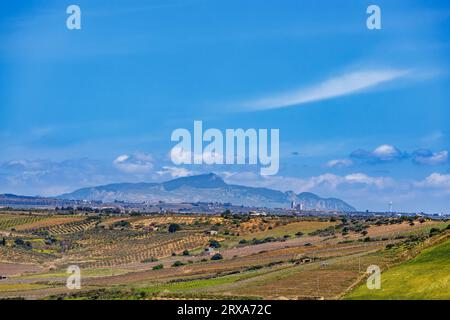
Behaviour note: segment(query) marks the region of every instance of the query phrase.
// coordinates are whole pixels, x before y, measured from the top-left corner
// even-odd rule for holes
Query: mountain
[[[61,199],[47,198],[42,197],[22,196],[10,194],[0,194],[0,205],[3,206],[48,206],[50,207],[66,205],[72,205],[75,202]]]
[[[235,205],[275,208],[288,208],[292,201],[301,205],[304,210],[316,209],[320,210],[349,212],[357,210],[340,199],[331,198],[325,199],[311,193],[305,193],[283,192],[265,188],[259,188],[228,184],[216,174],[206,174],[179,178],[161,183],[121,183],[80,189],[68,194],[57,197],[61,199],[111,202],[120,201],[139,203],[145,202],[154,203],[161,201],[168,203],[195,202],[208,202],[231,203]]]

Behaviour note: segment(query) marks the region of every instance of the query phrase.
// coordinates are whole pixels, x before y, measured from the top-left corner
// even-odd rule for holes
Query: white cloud
[[[113,162],[114,166],[121,171],[126,173],[133,174],[143,174],[151,172],[153,168],[152,157],[149,155],[141,153],[136,153],[132,155],[126,155],[126,154],[118,156]]]
[[[227,173],[224,177],[225,181],[230,183],[270,188],[283,191],[306,192],[304,191],[320,192],[322,190],[334,191],[339,188],[358,187],[356,188],[366,187],[378,189],[380,190],[394,186],[395,181],[388,177],[372,177],[362,173],[354,173],[343,176],[327,173],[321,175],[305,178],[301,178],[281,176],[261,176],[255,173],[249,172],[241,172],[233,174]]]
[[[434,153],[430,151],[426,150],[422,150],[420,151],[416,151],[414,158],[414,162],[425,165],[438,165],[447,163],[449,159],[448,155],[448,151],[434,152]]]
[[[334,159],[336,160],[331,160],[327,162],[326,166],[330,168],[337,168],[348,167],[353,165],[353,161],[349,159]]]
[[[432,173],[422,181],[415,184],[419,187],[434,188],[443,189],[449,191],[450,191],[450,174],[449,174]]]
[[[400,154],[399,150],[395,147],[394,146],[385,144],[378,147],[373,151],[373,155],[383,160],[385,160],[395,158],[399,156]]]
[[[194,172],[187,169],[185,168],[179,167],[164,166],[161,170],[157,171],[157,175],[158,174],[161,176],[169,175],[172,178],[176,178],[190,176],[194,174]]]
[[[245,103],[243,105],[253,110],[270,109],[303,104],[311,102],[324,100],[341,96],[349,95],[366,89],[371,88],[390,81],[404,77],[410,73],[408,70],[384,69],[386,70],[370,70],[353,72],[336,77],[328,79],[322,82],[304,89],[282,95],[277,95],[256,100]]]
[[[355,150],[357,151],[352,152],[350,156],[351,158],[366,161],[373,164],[380,163],[390,162],[406,158],[407,154],[401,151],[393,145],[385,144],[379,146],[372,151],[367,151],[363,149]]]
[[[38,160],[16,160],[3,163],[0,163],[0,193],[11,193],[25,195],[30,195],[53,196],[72,191],[79,188],[96,185],[120,181],[122,176],[109,164],[105,164],[91,159],[83,158],[81,159],[73,159],[58,161],[44,159]]]
[[[372,177],[362,173],[354,173],[352,174],[346,175],[344,178],[344,182],[354,184],[354,183],[363,184],[370,186],[374,186],[378,188],[382,189],[391,185],[392,185],[392,179],[388,177]]]

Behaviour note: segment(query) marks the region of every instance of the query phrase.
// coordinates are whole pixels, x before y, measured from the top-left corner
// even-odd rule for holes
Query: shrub
[[[131,226],[131,224],[127,221],[122,220],[120,221],[119,221],[113,224],[113,227],[118,228],[127,228]]]
[[[173,233],[180,230],[181,228],[179,224],[173,223],[169,225],[168,230],[171,233]]]
[[[437,234],[438,234],[440,233],[440,229],[436,228],[431,228],[429,233],[430,235],[431,236]]]
[[[179,267],[184,265],[184,263],[180,261],[175,261],[172,266],[173,267]]]
[[[214,254],[211,258],[211,260],[219,260],[223,259],[223,256],[219,253]]]
[[[14,243],[17,245],[23,245],[25,244],[24,240],[20,239],[22,238],[18,238],[16,239],[15,239]]]
[[[217,248],[221,247],[220,243],[218,241],[214,240],[210,240],[209,245],[211,245],[209,246],[213,248]]]
[[[184,256],[189,256],[190,254],[191,253],[187,250],[184,250],[182,254]]]
[[[164,268],[164,265],[162,264],[160,264],[155,266],[151,269],[155,270],[159,270]]]

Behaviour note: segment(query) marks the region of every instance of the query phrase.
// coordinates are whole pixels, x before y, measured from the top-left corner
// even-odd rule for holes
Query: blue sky
[[[0,192],[34,195],[56,195],[81,187],[115,182],[159,181],[189,174],[213,171],[221,175],[229,182],[287,190],[315,192],[322,196],[342,198],[359,209],[386,210],[390,200],[396,210],[450,212],[450,136],[449,119],[450,87],[449,66],[450,46],[450,4],[439,1],[238,1],[187,0],[183,1],[45,1],[5,2],[0,3]],[[280,171],[276,176],[261,177],[253,166],[175,166],[167,155],[174,144],[169,139],[175,128],[192,128],[194,120],[201,120],[207,128],[280,128]],[[82,14],[82,30],[66,29],[66,7],[71,4],[79,4]],[[382,15],[382,30],[368,30],[366,8],[371,4],[380,5]]]

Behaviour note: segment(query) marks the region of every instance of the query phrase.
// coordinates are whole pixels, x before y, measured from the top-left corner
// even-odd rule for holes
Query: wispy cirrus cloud
[[[277,94],[267,97],[250,101],[244,102],[243,106],[251,110],[259,110],[280,108],[314,102],[357,93],[367,89],[375,87],[387,82],[406,77],[411,74],[411,70],[393,69],[382,69],[378,70],[369,70],[357,71],[330,78],[312,86],[288,93],[284,94]]]

